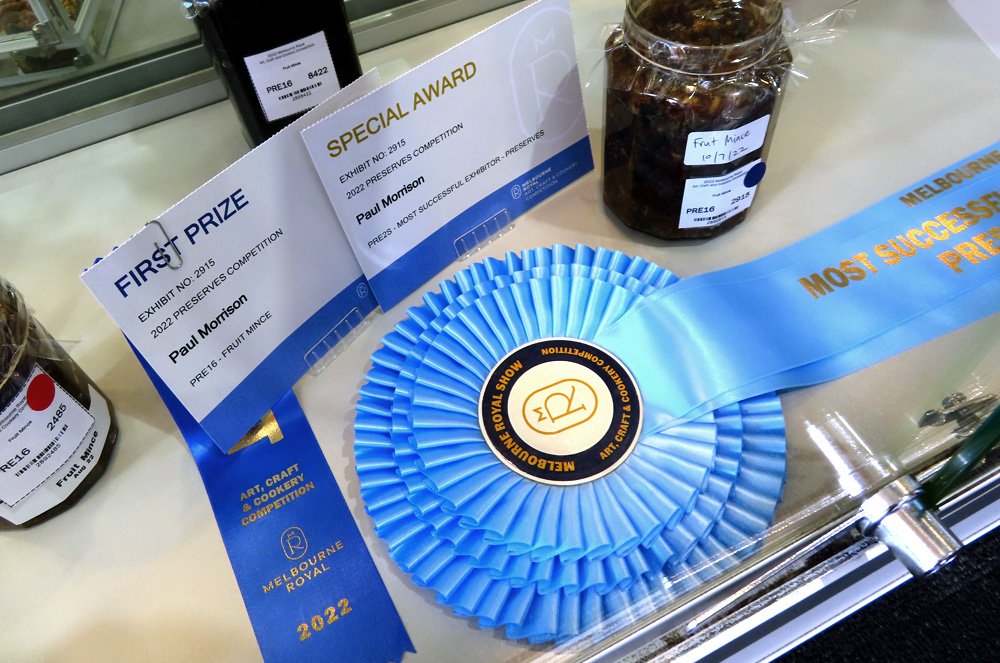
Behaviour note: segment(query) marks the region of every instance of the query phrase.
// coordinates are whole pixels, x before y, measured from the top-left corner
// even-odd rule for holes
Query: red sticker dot
[[[52,379],[48,375],[40,374],[35,377],[28,386],[27,395],[27,401],[28,407],[34,411],[42,411],[48,408],[52,404],[55,394],[55,385]]]

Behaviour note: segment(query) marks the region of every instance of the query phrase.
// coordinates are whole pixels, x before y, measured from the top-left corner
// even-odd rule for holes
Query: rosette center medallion
[[[503,357],[492,370],[480,393],[479,420],[481,430],[491,450],[503,463],[522,476],[551,485],[569,485],[587,482],[605,475],[624,461],[633,450],[641,425],[642,408],[636,383],[627,369],[614,355],[591,343],[571,338],[547,338],[523,345]]]

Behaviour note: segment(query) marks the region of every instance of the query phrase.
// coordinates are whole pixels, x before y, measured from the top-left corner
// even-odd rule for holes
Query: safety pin
[[[176,265],[168,259],[167,266],[173,269],[177,269],[182,266],[183,262],[180,252],[176,250],[175,246],[159,220],[155,219],[148,222],[146,225],[155,224],[163,234],[166,240],[166,244],[168,244],[175,250],[177,257],[177,263]],[[160,247],[159,242],[154,242],[154,246],[158,252],[164,253],[164,249]]]

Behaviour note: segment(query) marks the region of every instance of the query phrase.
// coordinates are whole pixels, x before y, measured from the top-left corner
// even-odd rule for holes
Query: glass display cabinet
[[[97,62],[105,57],[123,0],[1,0],[0,5],[0,86],[6,87],[46,79],[73,69]]]

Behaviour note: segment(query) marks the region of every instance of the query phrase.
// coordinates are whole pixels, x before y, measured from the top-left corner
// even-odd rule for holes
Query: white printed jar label
[[[94,424],[94,417],[40,367],[36,365],[19,393],[0,413],[0,500],[7,505],[15,505],[55,474],[70,458],[84,440]]]
[[[721,131],[692,132],[688,135],[683,164],[693,166],[716,165],[730,163],[741,157],[762,147],[765,140],[770,115],[766,115],[736,129]]]
[[[749,207],[753,200],[757,186],[764,173],[765,167],[763,161],[757,160],[723,176],[704,178],[694,178],[686,180],[679,223],[679,228],[695,228],[712,227],[723,222]]]
[[[30,494],[13,506],[0,502],[0,516],[14,525],[20,525],[64,502],[93,470],[101,456],[107,443],[111,424],[111,414],[106,400],[93,387],[89,387],[91,403],[90,411],[94,418],[94,424],[67,461],[53,474]]]
[[[312,108],[340,89],[331,54],[324,33],[320,31],[312,35],[268,51],[244,58],[250,77],[267,120],[274,121]]]

